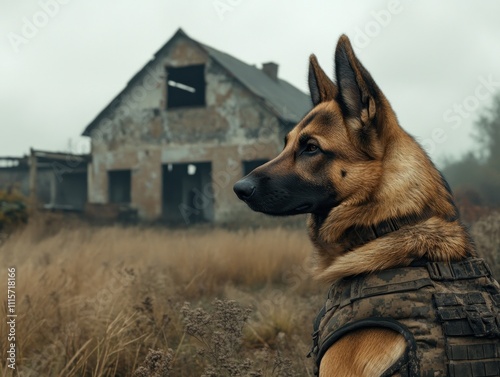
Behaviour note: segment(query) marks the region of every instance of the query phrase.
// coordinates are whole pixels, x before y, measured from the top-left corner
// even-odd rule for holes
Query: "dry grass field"
[[[164,228],[118,227],[95,227],[77,222],[40,218],[11,236],[0,245],[0,272],[1,317],[6,318],[7,267],[16,267],[16,318],[17,369],[15,375],[7,368],[5,356],[0,361],[0,376],[93,376],[154,377],[179,376],[312,376],[311,360],[304,357],[309,350],[312,321],[322,304],[328,288],[310,280],[308,266],[311,249],[305,230],[283,229],[239,230],[231,231],[219,229],[168,230]],[[499,273],[500,215],[496,214],[477,222],[472,228],[480,250]],[[6,336],[1,335],[0,354],[6,355],[8,348]],[[0,323],[0,334],[7,334],[7,324],[3,319]]]
[[[312,249],[304,230],[279,229],[230,231],[219,229],[170,230],[161,228],[119,227],[93,227],[80,223],[49,221],[44,218],[36,221],[8,238],[0,248],[2,318],[6,318],[7,267],[16,266],[17,362],[19,376],[134,376],[175,376],[312,376],[310,360],[305,358],[308,351],[313,318],[320,307],[326,288],[310,281],[306,267]],[[0,365],[0,376],[11,376],[3,356]],[[0,339],[0,354],[6,355],[8,347],[6,336]],[[7,334],[6,320],[0,323],[0,334]]]

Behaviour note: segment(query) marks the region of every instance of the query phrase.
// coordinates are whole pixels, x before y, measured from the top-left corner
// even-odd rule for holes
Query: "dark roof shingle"
[[[206,50],[209,55],[231,73],[237,79],[253,93],[263,99],[276,115],[283,120],[289,122],[298,122],[312,107],[310,97],[289,83],[281,79],[275,80],[270,77],[260,69],[247,64],[228,54],[219,51],[209,46],[199,44]]]

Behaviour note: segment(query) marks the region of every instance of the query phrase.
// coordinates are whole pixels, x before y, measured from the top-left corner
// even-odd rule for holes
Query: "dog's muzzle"
[[[234,192],[235,192],[239,199],[245,201],[251,198],[254,193],[255,193],[256,187],[255,181],[254,183],[252,179],[246,177],[236,182],[236,183],[233,187]]]

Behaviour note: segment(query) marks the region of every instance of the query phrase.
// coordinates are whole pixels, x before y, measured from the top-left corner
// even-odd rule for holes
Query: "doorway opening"
[[[190,162],[186,163],[165,164],[162,168],[163,174],[162,189],[163,209],[162,207],[163,219],[167,222],[189,225],[194,223],[209,222],[213,220],[214,214],[211,169],[211,162]]]

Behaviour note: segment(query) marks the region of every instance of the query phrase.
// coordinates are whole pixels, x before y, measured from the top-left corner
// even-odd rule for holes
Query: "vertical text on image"
[[[7,292],[7,326],[8,324],[7,341],[8,348],[7,355],[7,366],[12,369],[15,369],[16,365],[16,316],[17,318],[16,309],[16,271],[15,267],[8,267]]]

